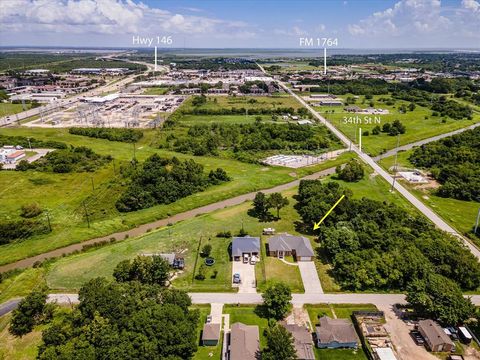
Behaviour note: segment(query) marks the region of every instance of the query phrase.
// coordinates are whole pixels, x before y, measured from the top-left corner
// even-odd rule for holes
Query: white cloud
[[[3,0],[0,15],[0,21],[4,30],[12,32],[61,32],[77,34],[98,34],[121,35],[130,34],[151,35],[162,35],[159,31],[171,34],[211,34],[212,37],[238,33],[242,36],[255,36],[255,31],[251,26],[243,22],[223,20],[205,16],[175,13],[160,9],[150,7],[142,3],[136,3],[131,0]],[[200,12],[195,8],[187,8],[191,12]]]
[[[473,13],[480,12],[480,2],[473,0],[462,0],[462,8],[475,12]]]
[[[411,35],[419,35],[444,30],[450,27],[452,23],[450,19],[442,15],[441,0],[399,0],[394,6],[383,11],[376,12],[355,24],[348,26],[349,33],[354,36],[359,35],[374,35],[388,36]]]
[[[294,26],[290,29],[274,29],[273,32],[274,35],[285,36],[293,37],[294,36],[303,36],[308,35],[308,32],[306,30],[302,29],[297,26]]]
[[[320,24],[316,26],[315,30],[317,33],[321,33],[325,31],[326,27],[324,24]]]

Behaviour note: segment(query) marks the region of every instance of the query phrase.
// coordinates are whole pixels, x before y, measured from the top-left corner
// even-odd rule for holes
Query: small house
[[[229,360],[258,360],[260,351],[259,328],[255,325],[247,325],[238,322],[231,325],[230,339],[228,348],[229,356]]]
[[[312,335],[309,330],[305,327],[294,324],[286,324],[282,326],[284,326],[292,335],[294,342],[294,346],[296,351],[297,359],[300,360],[315,360],[315,354],[314,356],[313,346]]]
[[[316,326],[316,344],[318,348],[351,348],[356,349],[358,346],[358,339],[353,324],[347,320],[343,319],[332,319],[328,316],[324,316],[319,319],[319,326]]]
[[[220,330],[221,324],[217,323],[206,323],[203,328],[202,335],[202,345],[207,346],[215,346],[218,344],[220,337]]]
[[[430,319],[425,320],[420,320],[418,324],[418,330],[424,338],[430,351],[435,352],[451,352],[454,348],[454,344],[449,337],[438,323]]]

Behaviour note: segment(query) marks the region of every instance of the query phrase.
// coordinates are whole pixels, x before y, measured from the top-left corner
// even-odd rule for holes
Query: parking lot
[[[248,263],[243,263],[243,261],[233,261],[232,268],[232,287],[239,287],[239,293],[255,293],[256,291],[255,269],[255,265]],[[233,284],[233,274],[236,273],[240,274],[241,284]]]

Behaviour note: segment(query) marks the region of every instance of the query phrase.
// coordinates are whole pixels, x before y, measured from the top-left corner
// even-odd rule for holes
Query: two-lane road
[[[323,117],[309,105],[306,101],[296,94],[281,81],[276,81],[280,86],[310,111],[315,118],[326,126],[331,131],[348,147],[357,154],[360,159],[373,168],[375,172],[381,176],[389,183],[393,183],[393,177],[389,174],[374,161],[372,157],[362,152],[356,145],[334,126],[329,121]],[[480,251],[465,238],[449,225],[428,207],[419,200],[404,187],[399,182],[395,182],[394,188],[405,198],[440,229],[456,236],[467,246],[474,256],[476,256],[480,261]]]

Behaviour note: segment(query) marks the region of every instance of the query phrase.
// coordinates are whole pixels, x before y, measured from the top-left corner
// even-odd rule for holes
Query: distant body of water
[[[311,49],[286,49],[234,48],[219,49],[199,48],[173,48],[167,49],[163,48],[159,48],[157,53],[184,56],[203,56],[214,57],[216,56],[258,58],[256,59],[277,57],[280,58],[291,58],[314,57],[323,56],[323,48]],[[480,49],[408,49],[404,48],[376,49],[330,48],[327,51],[327,55],[364,55],[387,54],[408,54],[431,53],[476,53],[480,54]],[[109,53],[121,51],[136,50],[142,52],[153,51],[153,48],[87,48],[77,47],[73,48],[65,47],[27,47],[0,47],[0,52],[41,52],[64,53]]]

